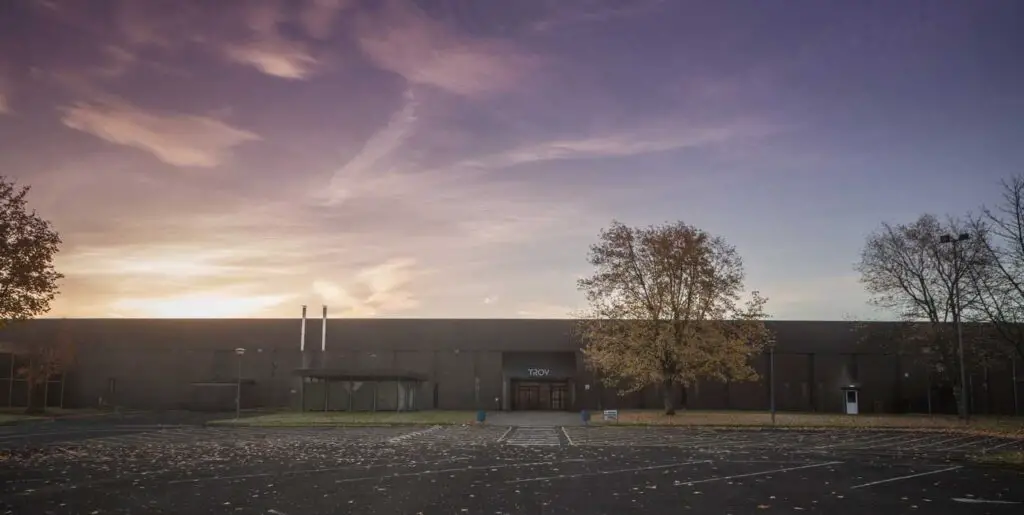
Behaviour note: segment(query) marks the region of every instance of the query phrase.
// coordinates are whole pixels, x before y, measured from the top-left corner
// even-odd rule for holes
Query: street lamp
[[[965,422],[969,420],[969,416],[967,400],[966,377],[960,307],[960,298],[959,281],[960,277],[959,244],[970,239],[970,234],[962,233],[955,237],[943,234],[940,238],[940,243],[952,245],[954,254],[953,303],[953,312],[957,335],[957,342],[960,371],[960,415],[964,418]]]
[[[775,362],[774,345],[769,348],[769,375],[770,385],[769,383],[770,391],[770,412],[772,425],[774,426],[776,422],[776,410],[775,387]]]
[[[237,368],[236,397],[235,401],[236,407],[236,419],[240,418],[241,385],[242,379],[242,357],[246,350],[240,347],[235,349],[235,352],[238,357]]]

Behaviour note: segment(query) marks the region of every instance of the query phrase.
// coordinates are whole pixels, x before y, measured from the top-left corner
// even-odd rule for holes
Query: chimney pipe
[[[300,351],[304,351],[305,338],[306,332],[306,326],[307,306],[303,304],[302,309],[301,329],[300,338]]]
[[[327,321],[327,306],[323,304],[322,327],[322,335],[321,350],[324,351],[326,350],[326,343]]]

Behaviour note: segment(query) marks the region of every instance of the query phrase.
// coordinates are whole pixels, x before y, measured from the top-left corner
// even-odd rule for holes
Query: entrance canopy
[[[345,369],[295,369],[294,374],[302,378],[300,402],[302,411],[404,411],[416,409],[416,393],[422,383],[427,380],[427,376],[407,370],[391,369],[350,370]]]

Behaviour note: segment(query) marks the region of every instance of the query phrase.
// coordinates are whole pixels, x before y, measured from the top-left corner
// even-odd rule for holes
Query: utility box
[[[844,413],[850,415],[857,415],[859,412],[859,393],[860,387],[852,386],[847,386],[841,387],[843,398]]]

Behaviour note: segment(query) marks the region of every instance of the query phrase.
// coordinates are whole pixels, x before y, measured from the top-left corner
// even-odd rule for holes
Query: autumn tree
[[[975,307],[983,320],[990,323],[999,340],[1019,358],[1024,359],[1024,176],[1018,176],[1002,183],[1002,199],[995,206],[983,208],[981,215],[972,220],[973,231],[987,233],[989,237],[982,241],[986,268],[972,271],[970,279],[974,288],[978,293],[978,301]]]
[[[742,261],[736,250],[721,238],[681,222],[633,229],[613,220],[611,227],[601,232],[599,242],[590,247],[589,258],[594,274],[578,281],[578,288],[585,293],[590,307],[580,316],[578,330],[584,344],[583,353],[588,364],[601,375],[605,384],[619,388],[622,393],[638,391],[650,385],[660,385],[666,414],[675,414],[677,387],[691,385],[700,378],[740,381],[758,377],[748,361],[770,341],[770,335],[763,322],[765,300],[756,291],[745,305],[741,304],[744,276]]]
[[[35,404],[36,393],[40,387],[48,388],[47,383],[54,377],[65,373],[73,363],[75,356],[75,345],[66,328],[62,326],[54,338],[28,341],[15,347],[15,353],[20,363],[15,373],[26,382],[27,388],[26,411],[32,413],[45,411],[46,402],[41,406]]]
[[[972,231],[972,225],[953,218],[943,222],[934,216],[925,214],[911,224],[893,225],[886,223],[868,237],[857,266],[862,282],[871,296],[872,303],[896,314],[905,321],[926,323],[908,325],[916,333],[907,337],[910,341],[920,341],[929,351],[932,369],[940,381],[953,386],[961,416],[966,416],[966,401],[960,398],[959,362],[954,324],[955,316],[975,314],[980,298],[979,292],[968,278],[984,269],[986,236],[983,232]],[[956,236],[968,233],[969,239],[952,244],[943,240],[943,236]]]
[[[0,327],[12,322],[30,319],[48,311],[50,303],[58,292],[58,281],[63,277],[55,270],[53,262],[62,240],[49,222],[27,208],[26,197],[29,187],[20,187],[0,175]],[[34,349],[31,345],[21,349],[21,354],[33,356],[37,363],[39,359],[50,359],[56,354],[42,348],[50,345],[39,342],[40,349]],[[30,373],[34,379],[38,374]],[[30,382],[30,390],[35,385]]]

